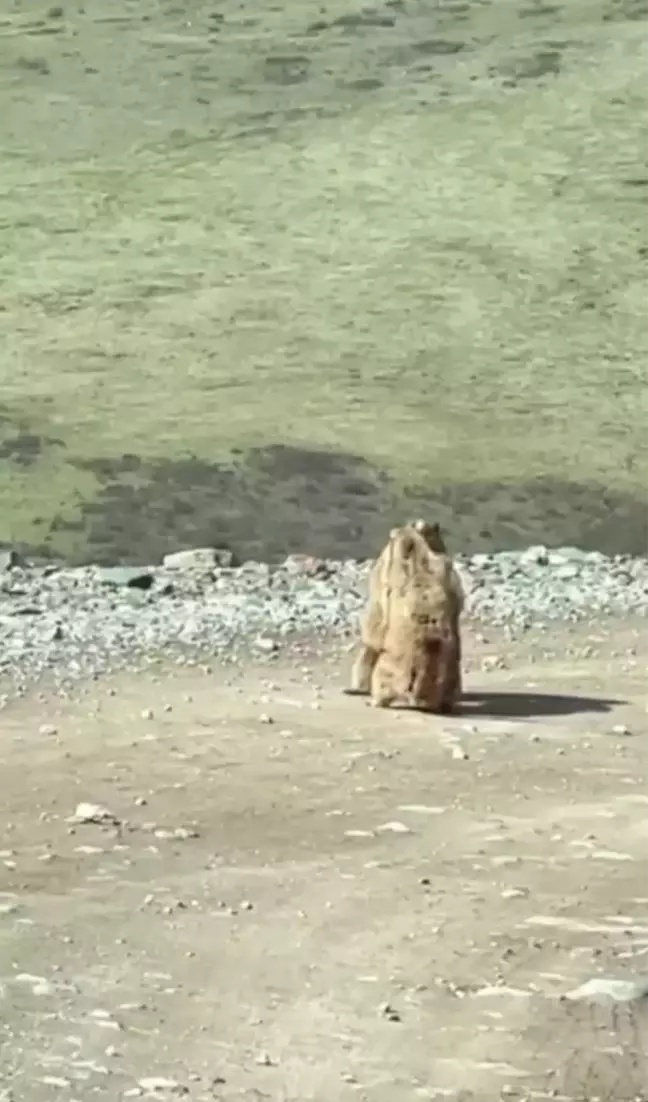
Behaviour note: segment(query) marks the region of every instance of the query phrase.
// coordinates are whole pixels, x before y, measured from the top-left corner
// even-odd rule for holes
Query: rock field
[[[274,567],[259,562],[233,566],[230,552],[199,548],[169,554],[161,565],[148,568],[122,566],[69,568],[52,564],[41,566],[25,564],[11,551],[0,552],[0,672],[18,691],[46,672],[62,680],[94,674],[172,652],[181,660],[190,653],[223,654],[251,642],[259,650],[271,650],[295,632],[347,632],[354,629],[365,595],[369,563],[323,561],[297,555]],[[623,556],[609,557],[568,547],[552,550],[537,545],[525,551],[455,557],[468,593],[467,614],[477,620],[502,626],[515,636],[541,624],[594,620],[601,616],[648,614],[648,560]]]

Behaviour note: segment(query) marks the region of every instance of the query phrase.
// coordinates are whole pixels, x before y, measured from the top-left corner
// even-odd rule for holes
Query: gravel
[[[228,553],[198,547],[167,558],[161,567],[90,567],[74,568],[27,565],[13,551],[0,551],[0,677],[15,693],[46,673],[64,683],[173,653],[179,662],[196,656],[236,654],[237,647],[250,645],[264,653],[280,648],[281,640],[298,632],[351,634],[357,630],[357,618],[365,599],[369,563],[323,561],[297,555],[274,567],[253,562],[232,568]],[[536,546],[525,551],[455,557],[468,592],[467,615],[488,624],[508,625],[514,634],[534,626],[559,621],[593,620],[610,615],[648,615],[648,559],[604,555],[568,547],[552,550]]]

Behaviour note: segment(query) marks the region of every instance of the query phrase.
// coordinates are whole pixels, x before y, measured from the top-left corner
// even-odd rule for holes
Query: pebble
[[[78,679],[139,665],[164,653],[181,662],[194,653],[197,660],[230,653],[235,645],[249,642],[268,657],[280,650],[284,640],[298,629],[318,633],[355,631],[365,598],[370,563],[323,561],[301,556],[275,566],[251,562],[235,569],[230,552],[212,548],[194,548],[172,553],[160,566],[68,567],[50,563],[45,567],[26,564],[16,552],[5,549],[0,560],[0,678],[5,678],[12,692],[23,693],[30,682],[51,675],[63,687]],[[562,621],[591,620],[609,615],[648,615],[648,559],[604,555],[568,547],[555,549],[538,546],[522,551],[454,557],[467,585],[467,612],[482,625],[502,626],[514,633]],[[487,658],[485,669],[504,668],[500,655]],[[0,708],[6,705],[9,695],[2,693]]]
[[[117,821],[113,813],[104,807],[90,803],[83,802],[78,804],[71,821],[79,823],[116,823]]]
[[[380,832],[386,832],[402,834],[407,834],[412,833],[411,829],[406,825],[399,821],[391,821],[381,825],[376,829]]]
[[[163,558],[163,566],[168,569],[175,570],[212,570],[216,567],[230,567],[233,562],[233,554],[225,549],[208,548],[200,548],[188,549],[168,554]]]
[[[175,1094],[184,1094],[188,1093],[188,1089],[173,1079],[158,1076],[142,1078],[138,1080],[138,1084],[141,1089],[145,1091],[152,1092],[169,1091]]]
[[[469,760],[469,755],[461,746],[457,745],[453,745],[451,749],[451,754],[453,759],[458,760]]]

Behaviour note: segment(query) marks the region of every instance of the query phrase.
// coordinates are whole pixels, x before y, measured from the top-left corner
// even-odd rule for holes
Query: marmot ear
[[[410,526],[414,528],[417,532],[423,533],[427,527],[427,522],[420,518],[410,523]]]
[[[397,527],[395,527],[391,529],[389,536],[390,540],[394,540],[399,535],[400,529]]]

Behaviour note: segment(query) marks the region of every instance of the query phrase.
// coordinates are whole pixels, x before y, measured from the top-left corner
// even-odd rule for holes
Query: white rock
[[[72,820],[79,823],[99,823],[116,822],[114,814],[103,806],[85,802],[81,802],[77,806],[74,814]]]
[[[521,563],[528,565],[538,564],[541,565],[547,565],[549,562],[549,553],[547,548],[543,545],[533,545],[521,553],[520,558]]]
[[[165,555],[163,559],[163,566],[168,569],[189,570],[211,570],[221,562],[222,556],[216,549],[208,547],[187,549]]]
[[[576,1000],[587,1000],[595,1002],[629,1002],[643,1000],[648,1000],[648,977],[637,981],[600,977],[594,977],[578,988],[568,993],[565,998]]]
[[[32,987],[32,993],[37,996],[42,996],[55,995],[57,987],[45,978],[26,973],[20,973],[14,977],[16,982],[30,984]]]
[[[469,756],[467,752],[460,746],[455,744],[452,747],[451,751],[453,759],[458,760],[469,760]]]
[[[185,1088],[175,1080],[163,1077],[147,1077],[138,1080],[138,1085],[145,1091],[153,1092],[164,1091],[169,1091],[177,1093],[185,1093]]]

